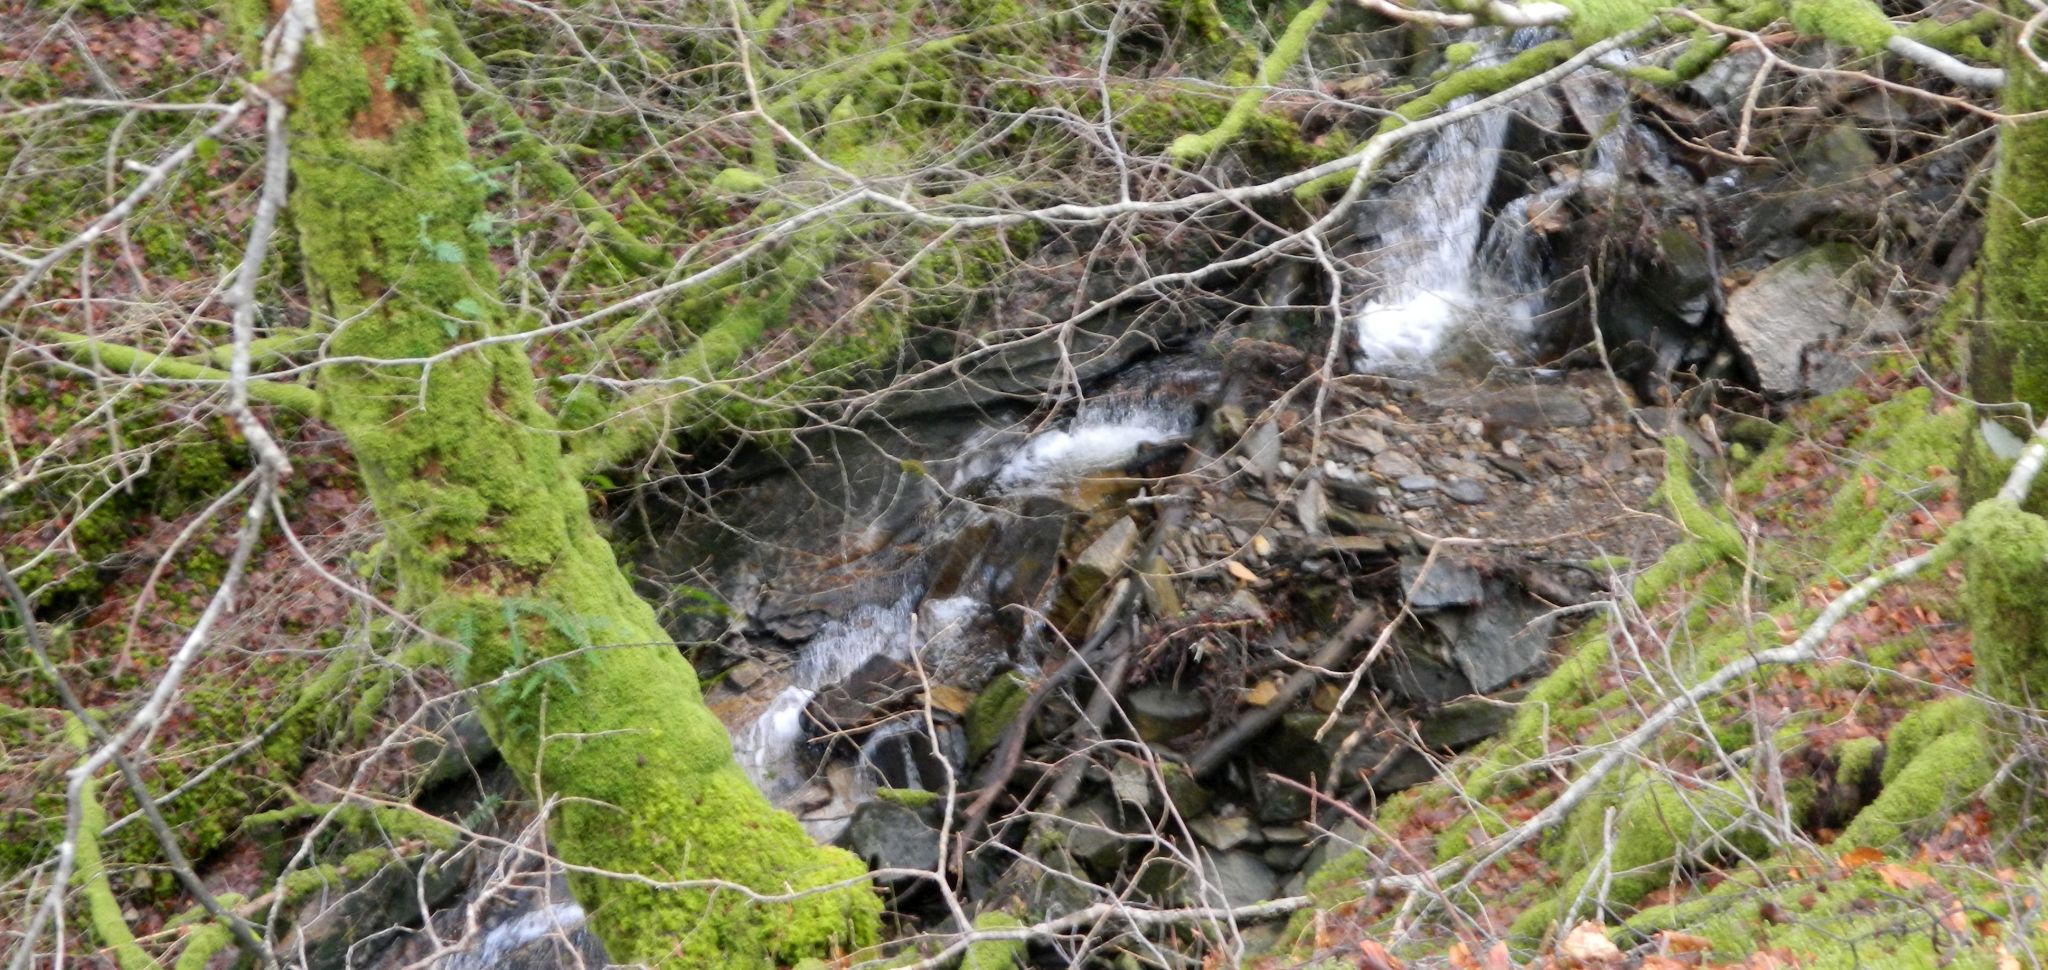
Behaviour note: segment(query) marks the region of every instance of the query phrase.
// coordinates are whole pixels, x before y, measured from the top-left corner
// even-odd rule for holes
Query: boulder
[[[914,810],[892,801],[878,799],[861,805],[856,811],[843,837],[844,845],[873,869],[910,869],[932,871],[938,866],[940,855],[939,832]]]
[[[1220,896],[1226,906],[1242,907],[1273,898],[1278,888],[1278,880],[1273,871],[1259,856],[1247,851],[1231,851],[1211,854],[1204,859],[1202,878],[1206,896]]]
[[[1775,263],[1728,297],[1725,319],[1729,335],[1756,375],[1758,389],[1769,395],[1784,397],[1826,393],[1848,385],[1857,376],[1855,365],[1842,354],[1860,342],[1899,335],[1906,323],[1895,310],[1868,301],[1852,283],[1851,274],[1860,254],[1849,244],[1831,244]]]

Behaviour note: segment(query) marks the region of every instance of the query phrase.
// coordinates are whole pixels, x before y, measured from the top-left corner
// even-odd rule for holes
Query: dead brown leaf
[[[1359,966],[1362,970],[1403,970],[1404,966],[1401,961],[1388,952],[1381,944],[1370,940],[1364,940],[1359,943],[1361,954]]]
[[[1580,923],[1566,934],[1558,946],[1558,954],[1564,958],[1568,965],[1580,967],[1598,967],[1619,963],[1623,958],[1621,951],[1607,937],[1605,927],[1600,923],[1588,920]]]

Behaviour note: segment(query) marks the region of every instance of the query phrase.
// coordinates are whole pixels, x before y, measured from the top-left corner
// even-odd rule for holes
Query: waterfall
[[[1482,252],[1482,239],[1489,239],[1487,203],[1496,179],[1512,108],[1503,105],[1446,126],[1409,159],[1411,174],[1388,187],[1374,206],[1373,227],[1381,245],[1371,265],[1380,287],[1355,318],[1359,371],[1400,372],[1422,368],[1466,325],[1489,320],[1513,330],[1524,329],[1531,314],[1528,294],[1544,286],[1533,235],[1527,232],[1527,202],[1518,212],[1502,212],[1503,222],[1517,222],[1518,238],[1512,232],[1489,252]],[[1533,43],[1539,32],[1522,29],[1505,41],[1485,41],[1471,67],[1485,66]],[[1449,109],[1471,103],[1469,97],[1450,102]],[[1461,40],[1478,40],[1476,32]]]
[[[1494,179],[1509,114],[1497,109],[1446,126],[1432,141],[1414,173],[1391,188],[1383,201],[1382,250],[1375,263],[1382,287],[1357,316],[1356,327],[1363,371],[1398,370],[1426,364],[1480,298],[1474,283],[1474,258],[1484,226],[1485,207]]]

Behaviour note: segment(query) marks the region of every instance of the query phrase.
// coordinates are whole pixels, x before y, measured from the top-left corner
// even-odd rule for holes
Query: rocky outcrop
[[[1853,246],[1836,243],[1776,262],[1728,296],[1725,320],[1727,331],[1754,373],[1757,388],[1769,395],[1785,397],[1824,393],[1846,387],[1860,373],[1853,359],[1854,351],[1903,334],[1907,324],[1896,310],[1867,298],[1856,283],[1855,271],[1861,256]]]

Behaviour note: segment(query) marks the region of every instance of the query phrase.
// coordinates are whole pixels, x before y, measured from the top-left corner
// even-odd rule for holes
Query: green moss
[[[1309,36],[1331,6],[1331,0],[1315,0],[1292,18],[1272,50],[1261,63],[1252,87],[1239,94],[1220,123],[1205,133],[1183,135],[1173,142],[1169,152],[1177,160],[1185,162],[1203,158],[1223,148],[1238,138],[1271,88],[1280,82],[1305,51]]]
[[[107,814],[99,799],[97,782],[89,782],[81,788],[78,829],[74,841],[74,879],[82,887],[87,914],[86,924],[102,945],[111,951],[121,970],[157,970],[160,966],[138,943],[124,918],[120,901],[115,896],[102,854],[99,835],[108,823]],[[83,755],[91,749],[90,737],[85,726],[74,717],[67,717],[66,735],[71,745]]]
[[[1877,780],[1878,760],[1885,752],[1885,746],[1880,739],[1873,737],[1850,738],[1834,748],[1836,765],[1835,780],[1838,785],[1848,788],[1858,788],[1868,781]]]
[[[1633,30],[1649,22],[1661,5],[1651,0],[1564,0],[1564,5],[1572,11],[1573,15],[1568,24],[1574,37],[1582,43],[1589,43]]]
[[[1909,835],[1924,834],[1938,828],[1957,807],[1976,795],[1992,778],[1998,765],[1981,728],[1972,725],[1942,734],[1922,746],[1895,771],[1887,763],[1885,785],[1878,797],[1855,816],[1836,842],[1843,847],[1868,846],[1889,849],[1900,846]]]
[[[739,167],[727,167],[719,172],[711,184],[712,190],[731,195],[744,195],[759,192],[767,186],[767,179],[757,172]]]
[[[874,796],[878,799],[912,809],[919,809],[935,804],[941,796],[939,792],[921,789],[907,789],[882,787],[875,790]]]
[[[1971,621],[1979,685],[1994,698],[2027,709],[2048,685],[2048,653],[2040,647],[2048,633],[2048,610],[2043,609],[2042,590],[2048,587],[2048,521],[2001,499],[1978,503],[1967,515],[1961,531],[1969,546],[1965,561],[1964,608]]]
[[[459,842],[461,831],[457,825],[415,809],[394,806],[345,803],[337,805],[303,804],[247,816],[242,823],[244,829],[317,819],[329,815],[345,830],[358,835],[384,840],[417,840],[440,849],[452,848]]]
[[[1007,970],[1024,965],[1028,944],[1022,940],[989,940],[972,943],[960,966],[960,970]],[[990,911],[977,915],[974,926],[980,930],[998,930],[1022,928],[1027,924],[1006,912]]]
[[[1793,26],[1802,33],[1853,48],[1864,54],[1879,53],[1897,29],[1874,0],[1792,0],[1790,16]]]
[[[1675,435],[1665,438],[1665,480],[1659,493],[1682,527],[1693,540],[1702,544],[1717,557],[1738,563],[1747,559],[1746,544],[1741,533],[1732,523],[1707,509],[1693,485],[1693,473],[1688,460],[1689,451],[1682,438]]]
[[[1948,933],[1935,925],[1935,898],[1904,891],[1886,880],[1880,867],[1869,866],[1819,879],[1803,880],[1765,872],[1743,872],[1700,898],[1645,910],[1626,922],[1629,935],[1642,940],[1667,928],[1707,939],[1713,947],[1707,955],[1710,965],[1743,962],[1750,953],[1798,954],[1800,967],[1816,970],[1862,970],[1874,967],[1905,970],[1992,970],[1996,965],[2000,934]],[[1985,914],[1994,911],[2008,887],[1955,867],[1939,872],[1943,893],[1962,893],[1966,912]]]
[[[347,438],[383,524],[404,602],[435,632],[461,645],[457,672],[478,694],[485,722],[515,774],[560,801],[551,832],[558,854],[581,869],[571,884],[614,960],[672,966],[754,967],[871,943],[878,932],[879,904],[852,855],[814,845],[793,818],[771,807],[735,764],[727,734],[702,703],[695,678],[600,536],[522,348],[499,344],[442,359],[427,373],[415,366],[332,366],[322,371],[323,417]],[[390,359],[430,356],[505,326],[490,253],[476,232],[489,188],[468,159],[463,122],[443,67],[431,58],[378,79],[367,46],[416,44],[422,29],[406,0],[342,0],[347,15],[307,48],[294,124],[294,200],[311,293],[320,312],[351,321],[332,340],[335,355]],[[847,886],[773,904],[752,903],[740,893],[658,885],[691,878],[724,880],[774,895],[846,882]],[[599,871],[635,874],[655,884],[592,875]],[[392,94],[401,110],[385,113],[379,87]]]
[[[1444,48],[1443,56],[1447,65],[1452,68],[1462,68],[1470,64],[1478,54],[1478,45],[1467,42],[1461,42],[1449,45]]]
[[[1679,788],[1665,775],[1638,773],[1610,786],[1606,797],[1592,799],[1574,811],[1562,837],[1550,845],[1558,872],[1576,874],[1560,887],[1555,898],[1563,908],[1605,877],[1607,905],[1626,907],[1668,884],[1676,867],[1729,858],[1758,858],[1768,855],[1771,846],[1749,804],[1747,779],[1735,779],[1695,788]],[[1557,912],[1534,907],[1517,920],[1511,935],[1524,938],[1540,936]],[[1614,806],[1611,845],[1606,838],[1608,807]]]

